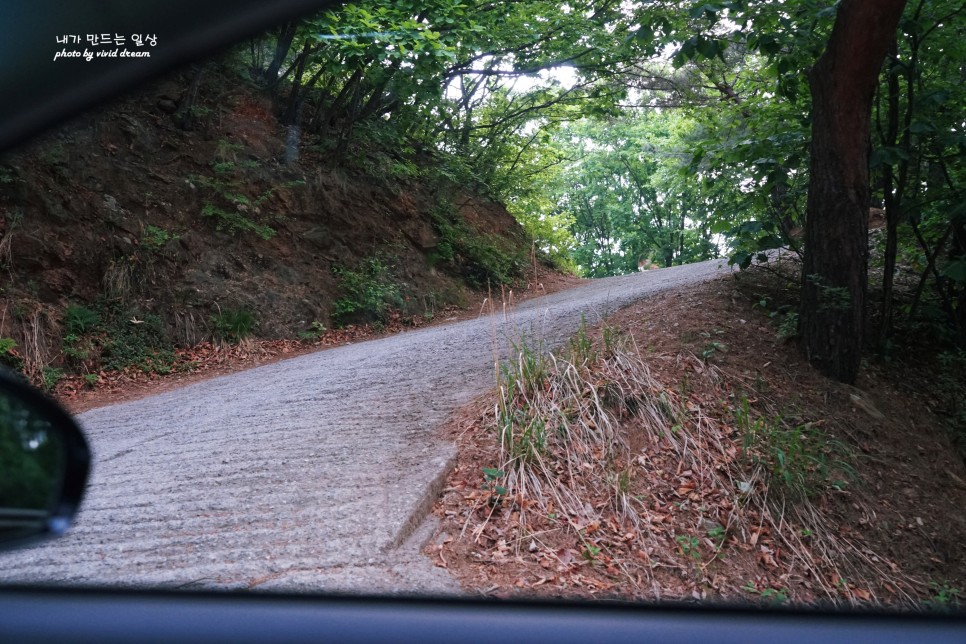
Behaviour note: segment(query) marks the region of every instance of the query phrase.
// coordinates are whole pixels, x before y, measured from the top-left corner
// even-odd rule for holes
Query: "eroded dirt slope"
[[[64,319],[67,306],[82,306],[111,319],[113,336],[149,329],[171,344],[191,345],[217,335],[213,318],[229,310],[251,314],[256,337],[289,339],[319,323],[331,328],[335,302],[344,295],[342,270],[364,270],[375,259],[378,279],[391,284],[393,303],[403,320],[434,315],[450,306],[465,305],[490,277],[468,257],[467,248],[493,250],[501,268],[520,275],[529,263],[530,242],[504,208],[455,186],[392,174],[392,151],[358,148],[351,158],[334,163],[312,139],[303,140],[298,163],[285,165],[286,133],[273,114],[270,102],[232,76],[232,72],[212,65],[198,99],[196,127],[181,130],[170,114],[174,99],[183,94],[190,78],[176,75],[71,124],[0,163],[0,262],[4,267],[0,309],[0,337],[13,337],[27,369],[37,382],[46,366],[80,373],[97,365],[96,355],[77,342],[74,355],[64,355],[64,337],[78,332]]]

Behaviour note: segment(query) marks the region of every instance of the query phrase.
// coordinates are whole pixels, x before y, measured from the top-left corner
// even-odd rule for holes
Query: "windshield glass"
[[[296,18],[153,80],[0,159],[0,359],[76,413],[93,449],[93,475],[76,524],[63,539],[2,555],[1,581],[149,588],[658,600],[958,608],[966,583],[966,257],[963,6],[950,2],[915,2],[889,11],[872,3],[774,2],[365,2]],[[138,62],[167,45],[149,26],[142,33],[50,34],[51,67]]]

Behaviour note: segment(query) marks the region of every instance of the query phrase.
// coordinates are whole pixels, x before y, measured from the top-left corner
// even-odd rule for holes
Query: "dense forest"
[[[463,3],[455,2],[359,3],[286,26],[247,45],[250,74],[273,93],[290,131],[294,156],[300,137],[319,136],[336,162],[352,154],[360,140],[374,140],[396,151],[387,173],[418,173],[420,155],[433,154],[455,179],[480,185],[506,203],[543,250],[586,276],[604,276],[726,255],[742,268],[783,246],[805,255],[803,330],[806,336],[841,327],[851,340],[827,340],[835,354],[867,332],[860,319],[846,323],[811,311],[841,309],[863,310],[867,263],[876,301],[872,346],[887,348],[897,323],[927,317],[960,349],[966,339],[966,232],[960,186],[963,180],[963,46],[958,37],[965,7],[956,2],[872,3],[785,2],[654,3],[576,2]],[[843,181],[854,173],[862,188],[850,210],[836,210],[835,186],[822,201],[823,181]],[[857,353],[844,365],[806,337],[816,364],[846,380],[855,379]],[[865,240],[869,206],[882,228],[868,265]],[[829,155],[842,161],[838,176],[820,177]],[[834,55],[865,65],[833,70]],[[822,90],[823,84],[858,87],[865,83],[869,91]],[[826,244],[845,235],[853,230],[850,249]],[[871,121],[862,122],[843,112],[871,110]],[[812,131],[854,133],[851,141]],[[834,72],[854,76],[824,82]]]

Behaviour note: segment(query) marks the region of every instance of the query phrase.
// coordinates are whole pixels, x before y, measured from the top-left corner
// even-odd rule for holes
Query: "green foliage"
[[[63,369],[46,366],[42,370],[42,384],[44,389],[48,391],[52,391],[60,380],[64,377],[65,373]]]
[[[710,360],[715,354],[727,351],[727,347],[723,343],[716,341],[712,341],[707,343],[706,343],[700,352],[700,357],[706,362]]]
[[[844,444],[829,437],[817,425],[808,423],[791,426],[780,416],[769,418],[753,414],[748,399],[742,396],[732,410],[735,424],[741,435],[746,459],[755,466],[762,467],[768,472],[770,484],[791,500],[812,497],[829,488],[842,489],[846,484],[844,478],[854,477],[855,473],[850,463],[850,453]]]
[[[945,612],[955,610],[962,607],[964,594],[958,587],[953,586],[948,582],[938,583],[937,581],[930,584],[933,594],[927,605],[935,610]]]
[[[116,301],[104,301],[95,310],[81,305],[71,305],[66,308],[63,317],[65,333],[63,338],[62,349],[67,364],[75,366],[86,365],[92,368],[108,370],[120,370],[131,367],[147,372],[168,373],[176,357],[165,335],[162,321],[158,316],[144,313],[134,308],[129,308]],[[59,374],[50,373],[54,383],[64,372],[58,368]]]
[[[748,582],[742,589],[751,594],[758,595],[761,599],[773,604],[780,604],[788,601],[788,590],[784,588],[777,589],[769,587],[759,590],[757,586],[752,582]]]
[[[80,305],[70,305],[65,309],[63,321],[65,330],[67,334],[75,335],[81,335],[92,330],[101,322],[101,318],[100,314],[90,309]]]
[[[101,364],[105,370],[121,370],[132,367],[145,372],[163,374],[171,372],[175,357],[172,347],[165,334],[161,318],[155,315],[141,313],[135,309],[126,309],[119,307],[110,307],[108,311],[108,320],[100,339],[101,347]]]
[[[576,365],[585,365],[593,363],[597,360],[597,351],[592,340],[588,335],[585,315],[581,314],[581,323],[576,334],[575,334],[568,340],[569,360]]]
[[[451,263],[461,268],[460,272],[469,285],[476,287],[495,286],[512,283],[527,267],[527,257],[519,247],[514,247],[513,242],[496,235],[481,234],[472,229],[452,205],[444,201],[430,212],[439,240],[436,247],[429,257],[430,263]]]
[[[497,496],[503,496],[507,494],[507,488],[498,482],[506,477],[506,471],[496,468],[483,468],[484,482],[484,488],[490,491]]]
[[[250,336],[258,324],[251,312],[242,308],[222,310],[211,318],[215,336],[220,340],[227,342],[238,342]]]
[[[320,321],[317,320],[312,322],[308,330],[302,331],[298,333],[299,339],[305,341],[315,341],[321,338],[327,330],[326,326]]]
[[[202,216],[212,218],[217,221],[216,228],[232,233],[241,232],[250,232],[265,240],[271,239],[276,233],[274,229],[268,226],[256,223],[246,216],[237,211],[231,211],[220,208],[210,203],[206,203],[202,208],[201,212]]]
[[[188,179],[189,184],[200,186],[207,191],[209,198],[202,206],[201,216],[215,220],[217,230],[233,233],[252,233],[264,240],[271,239],[276,233],[274,228],[258,220],[262,205],[280,189],[305,184],[301,180],[280,183],[253,197],[246,193],[251,190],[253,182],[246,171],[258,167],[257,162],[251,161],[239,162],[223,159],[211,163],[212,175],[191,175]],[[220,147],[232,151],[237,144],[227,144]],[[223,151],[223,155],[232,155]]]
[[[394,275],[395,265],[388,257],[371,256],[361,261],[355,269],[336,267],[333,272],[340,278],[340,288],[342,295],[334,304],[333,317],[343,324],[353,320],[375,321],[386,322],[390,309],[403,305],[399,285]]]
[[[818,304],[820,309],[835,310],[849,310],[851,306],[851,297],[849,291],[846,287],[840,287],[829,285],[819,274],[811,274],[805,277],[810,282],[816,285],[818,289]]]
[[[530,347],[524,339],[512,346],[517,360],[500,364],[497,386],[500,391],[496,421],[500,444],[507,462],[519,467],[533,462],[546,451],[548,438],[546,421],[538,409],[532,406],[529,402],[544,385],[549,374],[548,355],[540,344],[537,348]]]
[[[180,237],[162,228],[152,225],[147,225],[140,239],[141,246],[152,251],[158,251],[164,247],[168,242],[179,238]]]
[[[17,344],[12,338],[0,337],[0,364],[4,365],[17,371],[21,371],[24,363],[16,351]]]
[[[680,535],[675,538],[675,540],[684,556],[697,560],[701,560],[700,541],[697,537],[689,535]]]

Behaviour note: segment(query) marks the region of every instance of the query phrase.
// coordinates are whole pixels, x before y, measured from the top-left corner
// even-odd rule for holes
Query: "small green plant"
[[[712,358],[717,353],[727,351],[726,345],[717,341],[713,341],[706,344],[700,353],[701,358],[706,362]]]
[[[81,337],[73,333],[69,333],[63,337],[63,351],[64,355],[69,361],[76,362],[87,360],[90,356],[90,347],[89,342],[85,342]]]
[[[847,288],[843,287],[834,287],[828,284],[826,280],[820,275],[816,274],[809,274],[805,279],[814,284],[818,292],[818,302],[819,310],[834,311],[846,311],[850,309],[852,298]]]
[[[506,477],[506,472],[497,468],[483,468],[484,482],[484,489],[486,489],[497,495],[502,496],[507,494],[507,488],[498,482]]]
[[[240,146],[226,141],[219,144],[218,160],[211,162],[212,175],[190,175],[186,181],[193,187],[197,185],[207,190],[211,197],[202,204],[201,216],[215,220],[217,230],[233,233],[252,233],[264,240],[272,238],[276,233],[275,229],[252,218],[259,213],[259,207],[280,189],[305,184],[302,180],[291,181],[272,186],[253,199],[244,193],[250,189],[251,181],[246,179],[243,170],[257,167],[257,161],[236,161],[235,152]]]
[[[178,239],[179,236],[173,234],[162,228],[152,225],[145,226],[140,242],[143,247],[153,251],[157,251],[164,247],[168,242]]]
[[[94,387],[100,380],[99,374],[85,374],[83,377],[85,384],[90,387]]]
[[[343,322],[353,319],[362,319],[368,321],[385,321],[391,308],[401,306],[402,300],[399,287],[393,275],[393,263],[386,258],[373,256],[362,261],[355,270],[337,266],[334,271],[341,281],[340,286],[343,296],[334,303],[334,317]]]
[[[724,527],[720,525],[715,525],[707,531],[707,535],[711,540],[715,542],[720,546],[724,541],[726,537],[726,531]]]
[[[930,586],[933,592],[932,598],[926,603],[932,608],[945,611],[960,607],[962,603],[963,595],[962,591],[946,582],[941,583],[935,582],[931,582]]]
[[[64,377],[64,371],[63,369],[46,366],[42,370],[42,380],[44,389],[48,391],[52,391],[60,380]]]
[[[700,542],[698,538],[690,535],[678,535],[675,540],[677,543],[682,554],[687,557],[697,560],[701,560],[700,546]]]
[[[324,324],[317,320],[312,322],[308,330],[302,331],[298,333],[299,340],[310,342],[318,340],[324,335],[327,330]]]
[[[218,339],[228,342],[239,342],[252,334],[256,325],[256,321],[252,313],[244,309],[226,309],[211,318],[215,334]]]
[[[519,466],[533,462],[546,451],[548,437],[547,430],[547,419],[529,402],[545,386],[550,370],[547,355],[541,343],[536,350],[523,341],[512,343],[514,360],[501,363],[497,380],[499,395],[496,411],[496,423],[501,447],[507,459]]]
[[[798,332],[799,316],[797,312],[793,311],[789,311],[785,313],[783,318],[778,327],[778,335],[781,340],[789,340],[798,336]]]
[[[581,323],[577,333],[571,337],[568,343],[569,353],[570,360],[576,365],[586,365],[594,362],[597,357],[593,342],[589,337],[587,333],[587,326],[585,316],[581,313]]]
[[[582,557],[588,561],[594,561],[600,554],[601,548],[592,544],[587,544],[586,548],[581,552]]]
[[[17,344],[12,338],[0,337],[0,363],[18,371],[22,370],[23,366],[22,360],[16,351]]]
[[[100,323],[101,319],[100,314],[83,306],[76,305],[66,307],[63,320],[66,333],[72,335],[79,336],[92,330]]]
[[[163,375],[172,372],[175,357],[170,342],[165,335],[163,323],[160,317],[133,309],[111,305],[106,307],[104,315],[103,330],[99,336],[101,367],[106,370],[122,370],[128,367],[133,367],[145,372],[151,372]]]
[[[202,216],[216,219],[216,228],[220,231],[226,231],[231,233],[242,232],[251,232],[264,240],[271,239],[277,232],[269,226],[257,223],[237,211],[231,211],[218,207],[211,203],[204,203],[201,212]]]
[[[765,468],[770,475],[769,480],[792,498],[803,498],[812,496],[826,488],[840,489],[846,485],[845,481],[834,476],[838,472],[852,478],[855,474],[854,469],[849,462],[849,451],[841,442],[832,440],[812,423],[790,426],[779,415],[769,418],[753,415],[747,397],[742,397],[733,410],[736,425],[742,434],[744,452],[751,461]]]
[[[428,259],[431,264],[446,262],[462,267],[461,273],[469,285],[479,288],[509,283],[524,271],[528,264],[526,253],[518,249],[512,249],[505,240],[497,236],[482,234],[473,229],[464,221],[457,208],[451,202],[443,201],[429,212],[440,241]]]
[[[751,594],[757,595],[762,599],[768,601],[773,604],[785,603],[788,599],[788,590],[784,588],[777,589],[769,587],[759,590],[753,582],[749,582],[741,589]]]

